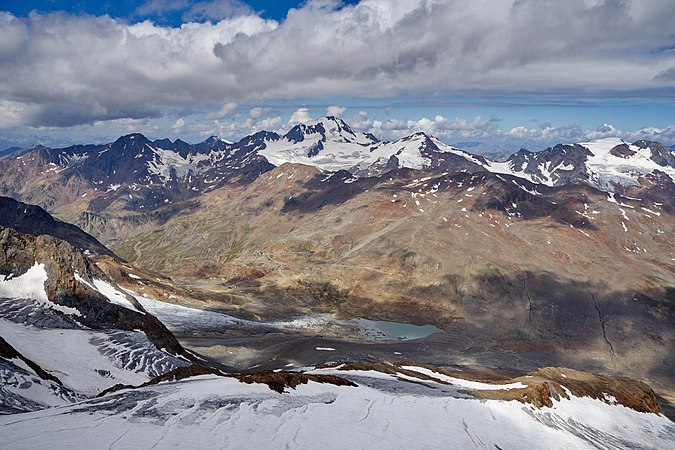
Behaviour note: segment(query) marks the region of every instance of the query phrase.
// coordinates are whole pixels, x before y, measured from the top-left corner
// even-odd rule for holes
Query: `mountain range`
[[[463,426],[434,440],[441,422],[415,421],[434,425],[418,443],[436,447],[457,430],[469,445],[524,446],[517,429],[535,430],[542,439],[560,439],[565,445],[634,446],[647,440],[658,446],[673,439],[673,424],[658,414],[675,401],[672,365],[674,301],[675,152],[659,142],[608,140],[559,145],[537,152],[521,150],[498,162],[451,146],[420,132],[390,143],[351,129],[343,120],[329,117],[296,126],[283,135],[262,131],[232,144],[215,136],[196,144],[131,134],[107,144],[51,148],[41,146],[19,149],[0,157],[0,205],[0,405],[5,413],[30,411],[30,422],[65,439],[77,428],[107,444],[150,446],[180,442],[185,429],[194,430],[205,447],[235,421],[259,424],[281,443],[318,446],[312,426],[338,433],[333,421],[362,417],[350,430],[382,437],[407,422],[386,415],[394,411],[429,412]],[[11,443],[36,446],[19,422],[0,420]],[[395,327],[432,329],[420,340],[383,329],[393,323]],[[239,426],[228,443],[239,446],[253,430]],[[460,378],[437,366],[475,373]],[[621,431],[606,424],[619,420]]]
[[[416,133],[394,142],[383,142],[371,135],[353,131],[343,120],[333,117],[327,117],[320,120],[294,126],[284,135],[262,131],[232,143],[213,136],[198,144],[163,139],[152,141],[139,134],[126,135],[111,143],[102,145],[80,145],[57,149],[38,146],[18,150],[0,159],[0,194],[43,207],[65,220],[77,224],[101,239],[105,243],[114,245],[135,230],[146,230],[148,223],[160,223],[192,206],[189,200],[224,186],[248,185],[266,172],[285,163],[305,164],[329,172],[348,172],[354,178],[380,177],[394,170],[404,168],[428,171],[506,174],[545,186],[588,185],[603,190],[673,205],[675,151],[656,142],[640,141],[630,144],[617,139],[606,139],[589,143],[560,145],[537,152],[520,150],[501,163],[447,145],[423,133]]]
[[[235,181],[247,182],[273,167],[286,163],[299,163],[334,172],[345,170],[358,177],[377,176],[399,168],[448,171],[482,171],[514,175],[536,183],[554,186],[584,183],[610,192],[640,185],[641,177],[663,173],[672,180],[675,175],[675,152],[661,143],[649,141],[638,141],[632,144],[613,138],[578,144],[560,145],[537,152],[521,149],[500,163],[447,145],[426,133],[416,133],[393,142],[379,141],[375,136],[354,131],[342,119],[327,117],[320,120],[296,125],[283,135],[262,131],[232,143],[213,136],[200,143],[192,145],[180,140],[172,141],[165,139],[150,141],[141,134],[126,135],[111,143],[100,145],[79,145],[58,149],[36,146],[17,150],[3,157],[3,188],[5,192],[19,188],[20,184],[11,184],[13,174],[23,173],[30,177],[31,169],[50,179],[57,173],[61,179],[81,178],[98,192],[96,197],[123,189],[139,192],[143,207],[153,209],[168,201],[187,198]],[[146,187],[160,188],[162,195],[143,194]]]

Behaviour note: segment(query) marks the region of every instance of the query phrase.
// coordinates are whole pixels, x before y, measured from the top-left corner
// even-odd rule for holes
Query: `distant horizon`
[[[184,142],[190,145],[196,145],[204,142],[214,137],[234,144],[254,133],[234,139],[226,139],[218,135],[212,135],[194,140],[188,140],[180,137],[180,136],[172,138],[166,136],[156,135],[147,135],[139,131],[133,131],[119,135],[114,138],[83,142],[74,142],[69,144],[57,145],[49,145],[37,142],[34,144],[5,147],[0,147],[0,153],[14,147],[25,148],[38,145],[42,145],[49,148],[60,148],[69,147],[75,145],[101,145],[111,143],[128,136],[139,134],[152,142],[167,140],[173,144],[178,141]],[[517,148],[504,146],[494,145],[481,141],[473,141],[469,140],[465,141],[447,142],[440,140],[447,144],[466,151],[473,151],[477,154],[497,153],[504,154],[511,154],[516,152],[521,149],[537,152],[541,151],[559,144],[566,144],[583,143],[583,140],[572,142],[560,142],[552,143],[542,147],[532,148],[521,146]],[[620,139],[625,142],[632,143],[641,139],[627,140],[620,136],[605,136],[588,139],[587,142],[605,139]],[[273,131],[269,130],[258,130],[257,132],[263,131],[277,134],[283,136],[298,124],[290,125],[284,130]],[[316,119],[308,120],[302,123],[312,123],[326,118],[335,117],[327,115]],[[436,136],[422,131],[413,131],[409,134],[422,133],[440,139]],[[354,129],[349,122],[340,118],[336,118],[344,121],[348,125],[356,132],[364,132],[361,130]],[[675,147],[675,143],[667,142],[660,142],[669,147]],[[385,142],[392,142],[396,140],[381,139],[377,136],[378,140]]]
[[[108,4],[89,0],[28,0],[0,6],[0,146],[42,141],[68,144],[110,141],[129,132],[199,143],[211,134],[233,141],[261,130],[280,132],[301,121],[330,114],[344,119],[355,129],[391,141],[421,130],[447,143],[478,142],[505,149],[524,147],[532,149],[611,136],[631,141],[645,139],[675,144],[675,34],[675,3],[656,0],[572,0],[564,3],[527,0],[480,0],[472,2],[405,0],[286,0],[272,3],[255,0],[122,0]]]

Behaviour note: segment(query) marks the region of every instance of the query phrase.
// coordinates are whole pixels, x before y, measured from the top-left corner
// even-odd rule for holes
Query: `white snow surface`
[[[93,283],[97,290],[107,298],[110,302],[124,307],[133,311],[138,312],[144,314],[144,312],[138,309],[127,299],[126,295],[122,293],[116,289],[110,284],[102,280],[96,279],[92,279]]]
[[[478,161],[470,155],[445,144],[433,137],[429,137],[421,133],[412,135],[394,142],[376,142],[364,134],[355,131],[354,135],[344,132],[338,132],[338,124],[327,117],[304,124],[308,126],[314,126],[322,122],[326,131],[326,137],[322,147],[315,156],[308,156],[309,151],[317,145],[324,137],[318,133],[306,133],[303,141],[297,143],[284,138],[274,141],[268,141],[265,148],[257,152],[267,158],[269,162],[277,166],[287,163],[298,163],[318,167],[324,170],[334,171],[343,170],[353,171],[364,170],[374,164],[384,166],[391,156],[396,155],[399,161],[399,167],[422,169],[430,166],[431,160],[420,153],[425,144],[425,140],[429,138],[443,152],[454,153],[463,157],[472,162]]]
[[[75,271],[74,276],[77,281],[100,293],[107,298],[110,302],[124,307],[130,310],[144,314],[145,313],[134,306],[123,293],[119,291],[112,285],[102,280],[97,279],[93,279],[91,284],[76,272]]]
[[[71,404],[77,400],[83,400],[53,381],[41,379],[23,360],[16,358],[9,360],[0,357],[0,407],[4,406],[23,411],[41,409],[45,407],[62,406]]]
[[[25,273],[15,277],[11,275],[6,277],[0,276],[0,298],[28,299],[34,300],[41,305],[62,312],[66,314],[80,316],[81,314],[77,309],[68,307],[51,302],[48,298],[43,284],[49,279],[43,263],[36,263]]]
[[[180,179],[187,177],[190,173],[194,174],[198,174],[207,170],[208,166],[198,164],[210,159],[210,155],[204,154],[191,154],[186,157],[182,157],[179,153],[146,144],[146,148],[156,155],[152,160],[148,161],[148,168],[149,172],[159,176],[165,182],[172,180],[171,170],[175,171],[176,176]]]
[[[666,173],[675,181],[675,169],[661,166],[651,160],[651,149],[647,148],[643,149],[630,144],[628,149],[637,153],[625,159],[611,154],[610,150],[616,146],[626,142],[617,138],[606,138],[583,143],[579,143],[593,152],[593,156],[588,157],[586,164],[594,184],[605,190],[613,190],[612,181],[624,185],[638,185],[637,178],[655,170],[659,170]]]
[[[26,273],[16,277],[4,277],[0,276],[0,297],[11,298],[19,298],[36,300],[40,302],[48,302],[47,294],[44,288],[44,284],[48,278],[44,264],[35,263]]]
[[[527,386],[519,382],[507,384],[492,384],[472,381],[454,377],[439,373],[426,368],[414,366],[403,366],[400,368],[423,374],[448,383],[468,389],[475,390],[505,390],[526,388]]]
[[[132,332],[116,331],[107,332],[82,329],[59,329],[39,328],[0,319],[0,335],[21,354],[38,364],[44,370],[58,377],[66,387],[88,396],[94,395],[118,383],[137,385],[145,382],[176,367],[174,358],[156,349],[143,332],[137,331]]]
[[[367,448],[408,449],[535,448],[558,449],[613,448],[670,448],[675,436],[675,427],[666,417],[639,413],[624,407],[586,398],[556,401],[552,407],[539,409],[514,401],[479,400],[402,381],[369,376],[361,371],[357,387],[342,387],[311,382],[279,395],[264,385],[244,384],[233,378],[205,376],[117,393],[70,406],[0,418],[4,445],[15,450],[49,447],[53,449],[164,448],[236,448],[259,449],[282,448]]]

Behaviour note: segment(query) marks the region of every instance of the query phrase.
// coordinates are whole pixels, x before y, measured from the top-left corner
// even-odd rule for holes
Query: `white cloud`
[[[241,87],[213,53],[215,42],[226,43],[240,36],[268,31],[276,27],[278,23],[253,16],[243,16],[212,24],[186,24],[179,28],[160,27],[148,22],[128,25],[107,17],[71,16],[60,13],[47,15],[33,14],[24,20],[0,11],[0,99],[20,107],[22,111],[12,121],[0,116],[0,129],[21,126],[69,126],[101,120],[157,117],[197,107],[221,108],[223,98],[232,98]]]
[[[171,126],[171,130],[175,133],[179,133],[184,129],[185,125],[185,121],[182,117],[176,120],[176,122]]]
[[[374,127],[374,121],[370,119],[369,114],[365,111],[359,111],[358,113],[347,120],[348,124],[355,129],[360,130],[367,130],[372,127]]]
[[[342,117],[347,108],[340,106],[330,106],[326,108],[326,112],[325,115],[327,116]]]
[[[496,130],[497,119],[485,120],[478,116],[471,120],[463,118],[457,118],[450,120],[441,115],[437,115],[432,119],[425,117],[417,119],[409,119],[393,118],[383,122],[370,119],[366,112],[362,111],[350,119],[349,123],[356,129],[367,131],[383,139],[390,140],[396,140],[415,132],[424,132],[447,141],[467,139],[481,139],[491,137]]]
[[[205,118],[210,119],[222,119],[229,115],[238,108],[238,104],[234,102],[227,102],[216,112],[206,115]]]
[[[158,13],[182,10],[190,20],[226,18],[216,23],[187,23],[178,28],[162,27],[146,22],[131,25],[108,17],[74,16],[58,13],[17,18],[8,13],[0,13],[0,101],[11,106],[11,113],[0,113],[0,129],[28,126],[67,126],[120,118],[143,118],[182,114],[187,109],[220,108],[224,103],[297,98],[363,97],[546,94],[584,95],[611,92],[618,97],[636,90],[669,89],[674,86],[675,51],[663,51],[674,46],[675,2],[660,0],[609,0],[594,2],[583,0],[473,0],[363,0],[355,5],[340,6],[340,1],[310,1],[291,11],[283,22],[261,20],[240,0],[211,0],[185,5],[182,0],[166,3],[149,0],[141,8]],[[429,126],[448,131],[464,125],[430,119]]]
[[[249,117],[254,119],[263,116],[261,115],[268,114],[273,109],[269,107],[255,107],[250,109],[249,113]]]
[[[309,112],[309,108],[299,108],[292,113],[288,122],[289,125],[293,125],[307,122],[313,120]]]
[[[282,124],[282,117],[278,116],[271,117],[265,118],[256,123],[251,127],[251,131],[259,131],[263,130],[270,131],[281,131],[280,128]]]

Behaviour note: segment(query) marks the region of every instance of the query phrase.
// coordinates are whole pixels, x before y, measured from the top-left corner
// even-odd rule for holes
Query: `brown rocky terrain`
[[[405,170],[394,172],[385,178],[353,180],[348,173],[326,174],[305,165],[282,165],[247,186],[221,188],[199,198],[199,206],[192,213],[174,217],[152,231],[133,236],[114,250],[134,264],[170,275],[194,288],[209,291],[207,307],[267,319],[313,312],[328,312],[342,318],[356,317],[435,325],[452,334],[467,337],[474,348],[495,348],[551,364],[661,380],[672,387],[674,273],[672,265],[674,220],[668,205],[616,196],[582,186],[547,188],[506,176],[479,173],[431,174]]]
[[[239,183],[235,166],[227,167],[233,182],[220,181],[192,194],[152,177],[141,189],[133,183],[117,189],[111,161],[102,161],[93,173],[110,177],[108,186],[97,186],[82,173],[78,152],[71,154],[62,171],[51,159],[54,152],[45,151],[3,162],[2,191],[43,204],[65,220],[74,221],[133,265],[105,255],[97,258],[98,264],[121,285],[155,298],[224,311],[242,317],[268,320],[324,312],[342,319],[357,317],[439,326],[448,338],[441,343],[449,352],[514,354],[537,365],[558,365],[637,377],[655,384],[661,394],[673,391],[673,317],[675,297],[672,180],[658,170],[639,179],[639,186],[615,186],[616,196],[579,183],[549,188],[510,176],[481,171],[476,173],[397,169],[377,178],[356,178],[347,171],[330,172],[297,164],[284,164],[276,168],[258,166]]]

